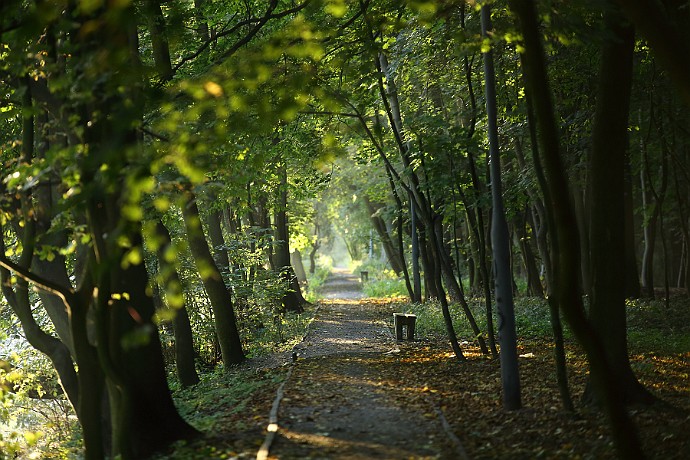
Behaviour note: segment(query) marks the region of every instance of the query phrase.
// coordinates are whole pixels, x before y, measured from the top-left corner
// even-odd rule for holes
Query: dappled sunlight
[[[405,448],[405,443],[393,446],[383,440],[378,442],[373,440],[353,439],[349,436],[342,433],[333,433],[327,432],[313,433],[297,430],[281,429],[280,433],[285,439],[280,442],[288,441],[297,444],[308,445],[310,449],[317,449],[320,456],[333,457],[341,457],[346,452],[356,453],[355,458],[408,458],[425,459],[438,458],[434,455],[420,456]]]
[[[360,299],[356,299],[334,298],[325,298],[319,301],[319,302],[323,304],[330,305],[359,305],[366,304],[366,300]]]

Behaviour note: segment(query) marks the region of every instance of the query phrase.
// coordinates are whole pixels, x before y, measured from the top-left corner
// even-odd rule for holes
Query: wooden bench
[[[406,338],[410,341],[414,340],[414,336],[416,319],[416,314],[393,313],[394,324],[396,336],[396,340],[403,340],[403,327],[406,327]]]

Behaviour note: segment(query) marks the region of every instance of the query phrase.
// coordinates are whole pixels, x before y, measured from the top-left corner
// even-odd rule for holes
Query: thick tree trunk
[[[211,302],[214,315],[216,333],[220,344],[223,360],[226,366],[242,362],[245,358],[240,339],[231,296],[216,265],[203,232],[196,200],[190,192],[182,211],[190,248],[207,293]]]
[[[187,439],[197,434],[196,430],[186,423],[177,412],[168,388],[164,364],[157,331],[152,321],[154,313],[153,299],[146,293],[149,289],[148,277],[144,264],[138,264],[122,270],[114,270],[111,274],[112,292],[129,292],[129,299],[124,298],[112,306],[109,320],[119,343],[125,344],[120,348],[110,351],[113,367],[119,375],[116,379],[106,370],[107,381],[111,396],[111,406],[113,410],[113,437],[114,455],[121,454],[123,458],[144,458],[179,439]],[[131,311],[136,311],[139,316],[136,320]],[[140,343],[136,340],[135,336],[139,337]]]
[[[611,423],[614,441],[621,457],[631,459],[643,458],[642,451],[635,426],[627,414],[601,340],[586,318],[579,287],[577,281],[580,268],[577,227],[572,201],[569,197],[568,182],[560,154],[560,143],[547,74],[543,47],[534,3],[527,0],[510,0],[509,4],[519,21],[525,49],[521,56],[523,67],[527,97],[533,100],[535,117],[539,128],[540,154],[546,177],[545,195],[548,201],[547,208],[555,225],[553,229],[554,253],[559,255],[554,272],[556,274],[554,292],[557,301],[568,321],[575,336],[583,346],[589,360],[593,385],[602,398],[606,412]]]
[[[146,16],[148,28],[150,33],[153,54],[156,70],[160,78],[165,81],[169,80],[173,76],[173,72],[166,32],[165,18],[163,15],[160,4],[160,0],[144,0],[143,4]]]
[[[592,289],[590,312],[590,321],[603,344],[621,396],[626,403],[647,402],[654,400],[633,375],[628,358],[625,296],[626,280],[626,270],[619,267],[626,262],[625,239],[625,180],[629,100],[632,83],[634,41],[634,30],[618,15],[608,12],[607,24],[616,37],[604,43],[596,112],[593,125],[590,178],[591,204],[590,229],[591,233]],[[595,401],[600,395],[590,390],[584,398]]]

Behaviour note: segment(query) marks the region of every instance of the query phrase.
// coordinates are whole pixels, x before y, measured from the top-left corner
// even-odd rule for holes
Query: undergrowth
[[[362,290],[365,296],[371,298],[393,298],[403,296],[407,296],[408,292],[405,283],[404,278],[400,277],[385,264],[378,260],[374,259],[370,259],[365,261],[353,264],[352,269],[352,273],[358,276],[365,270],[368,274],[368,280],[364,281],[362,285]]]
[[[636,299],[627,301],[628,331],[629,346],[631,353],[643,353],[652,350],[658,353],[667,354],[686,353],[690,348],[690,300],[685,297],[672,298],[668,308],[663,300]],[[530,297],[515,297],[514,304],[518,340],[533,338],[552,338],[552,331],[549,311],[546,299]],[[447,336],[445,324],[440,304],[434,301],[420,304],[400,303],[399,310],[405,313],[413,313],[417,315],[416,336],[442,338]],[[475,337],[469,322],[459,304],[450,304],[450,310],[456,332],[461,339],[471,343]],[[486,339],[486,306],[483,298],[470,298],[467,303],[481,331]],[[565,340],[574,340],[566,323],[563,321]],[[498,327],[498,319],[494,310],[493,317],[495,331]]]

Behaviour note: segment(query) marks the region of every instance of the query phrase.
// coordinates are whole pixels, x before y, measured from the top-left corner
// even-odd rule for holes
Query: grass
[[[332,267],[329,263],[323,264],[321,263],[317,265],[314,274],[308,273],[307,276],[308,281],[304,292],[304,296],[306,301],[313,303],[319,300],[320,298],[319,290],[331,273]]]
[[[663,300],[652,300],[640,299],[627,301],[628,329],[628,340],[631,353],[642,353],[651,349],[663,354],[686,353],[690,350],[690,300],[685,297],[675,297],[667,309]],[[518,339],[535,338],[551,338],[552,332],[549,311],[546,300],[532,297],[516,297],[514,306]],[[421,304],[401,303],[399,307],[401,312],[417,314],[417,337],[446,337],[446,330],[440,304],[435,301]],[[456,332],[461,339],[470,342],[474,341],[474,334],[460,306],[451,303],[450,310]],[[480,329],[486,332],[486,312],[483,298],[469,298],[468,304]],[[572,336],[564,322],[564,332],[566,339],[572,340]],[[497,328],[498,320],[494,312],[494,327]]]
[[[175,459],[196,460],[237,458],[238,452],[255,452],[263,438],[269,409],[276,388],[284,379],[286,374],[283,368],[271,369],[256,369],[246,366],[239,366],[224,372],[219,368],[217,371],[203,375],[200,383],[191,388],[174,392],[174,400],[179,412],[189,423],[204,434],[201,438],[190,441],[180,441],[172,445],[169,450],[154,456],[152,460]]]

